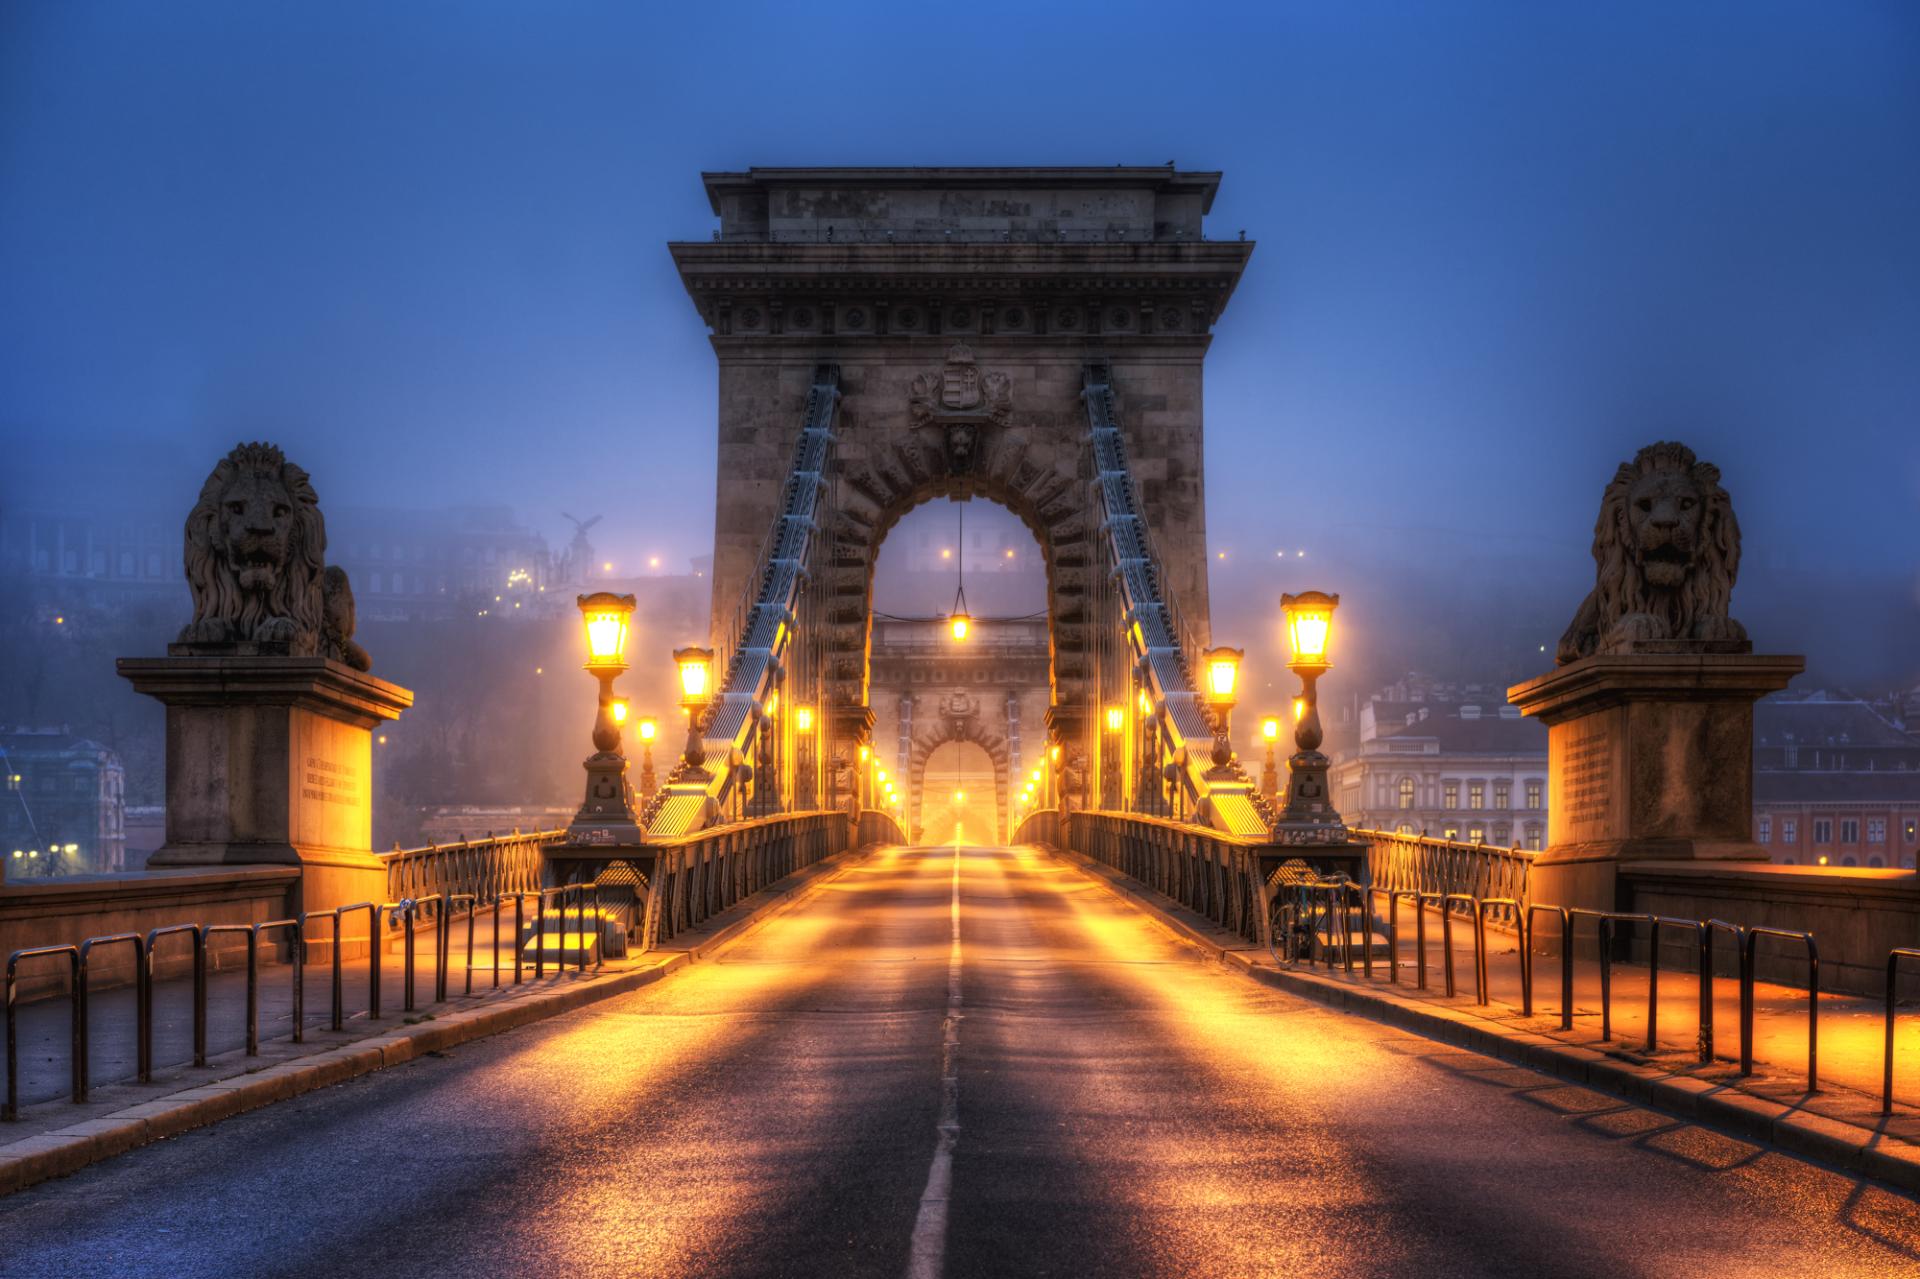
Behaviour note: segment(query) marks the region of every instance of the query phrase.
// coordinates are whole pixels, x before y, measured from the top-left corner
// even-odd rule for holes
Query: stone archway
[[[830,622],[834,629],[833,694],[844,705],[866,705],[868,696],[872,576],[881,545],[893,525],[915,507],[941,497],[983,497],[1011,510],[1036,538],[1046,568],[1052,654],[1051,689],[1055,705],[1078,706],[1086,672],[1084,655],[1090,545],[1080,432],[1052,429],[1051,415],[1014,415],[1014,378],[996,369],[982,368],[967,343],[949,346],[944,365],[918,373],[904,386],[908,424],[905,429],[872,434],[859,429],[856,404],[842,410],[849,423],[838,446],[839,480],[830,531],[833,541]],[[1077,401],[1069,399],[1065,408],[1077,412]]]
[[[993,767],[997,816],[1004,817],[1010,801],[1011,754],[1005,732],[994,729],[992,708],[982,696],[961,688],[939,696],[923,726],[914,730],[909,763],[909,794],[914,808],[909,818],[916,833],[921,827],[926,791],[926,770],[930,757],[942,746],[961,741],[982,747]]]

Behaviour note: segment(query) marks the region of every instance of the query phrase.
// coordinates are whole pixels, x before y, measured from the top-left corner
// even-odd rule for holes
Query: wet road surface
[[[1514,1275],[1920,1275],[1920,1204],[1894,1192],[1536,1074],[1288,996],[1206,963],[1079,873],[1032,851],[968,847],[948,848],[882,850],[722,955],[631,995],[165,1141],[0,1201],[0,1276],[569,1275],[1015,1276]],[[933,1175],[941,1133],[944,1064],[953,1077],[949,1176]],[[950,990],[958,897],[957,998]]]

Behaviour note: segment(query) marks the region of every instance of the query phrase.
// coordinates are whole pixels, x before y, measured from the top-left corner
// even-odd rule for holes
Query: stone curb
[[[667,951],[661,963],[568,988],[535,992],[495,1006],[460,1009],[327,1050],[179,1092],[0,1147],[0,1197],[144,1145],[438,1051],[572,1011],[648,986],[737,942],[773,918],[799,906],[870,853],[870,848],[839,854],[803,871],[794,883],[761,890],[764,901],[684,950]]]
[[[1172,901],[1079,854],[1049,847],[1044,851],[1137,908],[1176,939],[1263,984],[1493,1058],[1511,1062],[1741,1137],[1770,1143],[1784,1150],[1920,1194],[1920,1145],[1885,1140],[1874,1131],[1711,1082],[1637,1065],[1540,1034],[1493,1025],[1465,1010],[1413,1000],[1311,973],[1259,966],[1259,948],[1242,943],[1227,945],[1181,917]]]

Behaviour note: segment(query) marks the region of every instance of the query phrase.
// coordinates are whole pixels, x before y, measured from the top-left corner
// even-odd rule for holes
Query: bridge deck
[[[1027,849],[884,849],[834,883],[809,907],[775,919],[714,962],[600,1006],[224,1123],[0,1201],[6,1275],[129,1274],[809,1274],[898,1276],[905,1271],[935,1152],[955,898],[959,921],[958,1107],[944,1235],[930,1239],[947,1275],[1448,1274],[1897,1273],[1920,1259],[1920,1216],[1909,1199],[1517,1068],[1295,999],[1205,964],[1075,870]]]

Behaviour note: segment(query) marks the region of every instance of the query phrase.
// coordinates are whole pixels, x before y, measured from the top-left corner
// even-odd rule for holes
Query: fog
[[[16,0],[0,19],[0,514],[180,521],[213,460],[238,439],[272,438],[311,472],[327,511],[503,507],[557,554],[580,516],[615,576],[684,581],[665,630],[696,633],[713,533],[715,362],[663,245],[712,233],[699,171],[760,165],[1160,163],[1225,172],[1208,233],[1259,242],[1209,353],[1205,431],[1214,631],[1278,673],[1278,594],[1312,586],[1342,595],[1335,686],[1354,696],[1409,669],[1499,684],[1540,670],[1592,579],[1588,543],[1603,484],[1641,444],[1676,437],[1721,466],[1747,538],[1734,609],[1762,648],[1808,654],[1807,686],[1912,687],[1920,672],[1920,96],[1920,11],[1903,4],[1519,6],[1487,2],[1386,9],[1264,4],[1169,12],[1162,6],[789,7],[253,5],[90,6]],[[138,717],[101,648],[83,673],[41,624],[35,595],[6,620],[11,685],[0,721]],[[571,639],[495,631],[451,668],[423,641],[388,638],[369,625],[383,672],[477,705],[490,662],[536,666]],[[583,728],[558,709],[523,774],[564,800]],[[152,602],[113,635],[154,652],[189,608],[184,590]],[[1017,610],[1020,574],[985,574],[975,608]],[[937,583],[893,610],[944,612]]]

